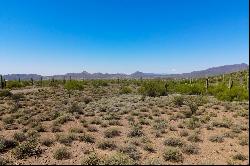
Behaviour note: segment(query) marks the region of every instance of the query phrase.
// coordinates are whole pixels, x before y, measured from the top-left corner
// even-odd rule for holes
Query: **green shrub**
[[[54,152],[53,157],[58,160],[69,159],[71,157],[71,153],[69,152],[67,148],[63,147],[62,147],[60,148],[59,148]]]
[[[130,87],[126,86],[122,86],[120,90],[120,94],[127,94],[132,93],[132,89]]]
[[[70,90],[83,90],[84,88],[83,83],[80,81],[74,80],[70,80],[72,81],[67,81],[64,86],[65,89]]]
[[[84,135],[80,135],[79,137],[80,141],[83,141],[87,143],[95,143],[95,137],[94,137],[90,135],[85,133]]]
[[[8,97],[12,96],[12,93],[8,90],[0,90],[0,97],[7,97],[10,96]]]
[[[25,141],[27,138],[25,134],[26,133],[21,132],[17,132],[16,134],[15,132],[13,138],[14,136],[14,140],[21,142]]]
[[[31,156],[40,154],[42,152],[40,148],[37,147],[37,145],[38,145],[36,140],[32,139],[30,140],[29,140],[17,146],[12,152],[12,154],[16,157],[14,158],[20,159],[24,159]]]
[[[174,148],[169,148],[165,149],[163,153],[163,157],[165,161],[178,162],[182,162],[183,160],[183,156],[182,154],[178,149]]]
[[[72,134],[67,135],[59,134],[61,135],[56,135],[56,140],[62,144],[69,146],[70,146],[73,141],[76,140],[76,136]]]
[[[119,152],[123,153],[127,155],[134,160],[139,160],[141,157],[140,153],[137,149],[136,146],[132,145],[125,145],[127,146],[120,147]]]
[[[148,80],[150,81],[145,81],[141,87],[140,86],[139,92],[144,95],[152,97],[161,96],[167,95],[167,93],[164,82],[159,80]]]
[[[89,155],[82,159],[81,164],[82,165],[104,165],[104,160],[94,152],[90,153]]]
[[[136,163],[128,156],[122,153],[116,153],[112,155],[107,158],[104,163],[106,165],[135,165]]]
[[[140,137],[144,135],[143,130],[142,132],[142,127],[139,125],[137,124],[133,126],[132,129],[128,134],[129,137]]]
[[[167,138],[164,142],[164,145],[176,147],[180,147],[183,146],[183,141],[181,139],[174,137],[169,137],[171,138]]]
[[[104,136],[107,138],[111,138],[115,137],[120,136],[121,132],[122,131],[120,131],[116,128],[111,128],[104,131]]]
[[[17,146],[18,144],[16,141],[10,140],[0,137],[0,153],[8,150],[13,148]]]
[[[99,148],[103,150],[107,150],[108,149],[112,150],[116,148],[117,148],[117,147],[114,141],[108,140],[104,140],[100,142],[99,141],[98,148]]]
[[[188,145],[184,145],[182,148],[182,152],[189,155],[192,154],[198,154],[199,152],[199,148],[194,144],[186,144]]]
[[[218,135],[214,135],[216,136],[212,136],[208,139],[212,142],[216,142],[220,143],[224,141],[224,136]]]

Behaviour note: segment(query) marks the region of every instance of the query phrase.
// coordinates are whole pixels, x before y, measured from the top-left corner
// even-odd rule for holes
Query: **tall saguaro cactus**
[[[32,77],[31,79],[31,81],[32,87],[34,85],[34,81]]]
[[[4,76],[0,75],[0,88],[3,89],[4,88],[3,77]]]
[[[228,83],[228,87],[231,91],[231,89],[233,86],[233,82],[231,76]]]
[[[207,77],[205,86],[206,90],[206,94],[208,91],[209,83],[209,79]]]
[[[247,90],[249,90],[249,76],[247,76]]]

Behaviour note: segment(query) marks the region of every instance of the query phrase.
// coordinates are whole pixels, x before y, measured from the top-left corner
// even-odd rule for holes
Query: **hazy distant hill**
[[[249,69],[249,65],[244,63],[241,64],[227,65],[217,67],[213,67],[205,70],[198,71],[194,71],[190,73],[174,74],[163,74],[145,73],[138,71],[129,75],[120,73],[115,74],[103,73],[94,73],[92,74],[85,71],[84,71],[80,73],[68,73],[64,75],[44,76],[43,75],[43,79],[51,79],[52,77],[55,79],[69,79],[70,77],[73,79],[104,79],[125,78],[175,78],[181,78],[198,77],[202,77],[211,76],[229,73],[239,71],[245,70]],[[8,80],[18,80],[19,78],[22,80],[28,80],[32,78],[35,80],[39,80],[42,76],[41,75],[33,74],[11,74],[7,75],[4,75],[4,78]]]

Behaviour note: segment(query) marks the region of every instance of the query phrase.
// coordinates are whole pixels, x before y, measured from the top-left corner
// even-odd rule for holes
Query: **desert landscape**
[[[48,80],[8,81],[4,89],[0,91],[0,146],[0,164],[54,164],[111,165],[150,164],[154,165],[179,164],[203,164],[207,165],[214,164],[249,164],[249,106],[247,86],[248,82],[244,78],[240,85],[239,81],[242,75],[248,78],[248,70],[245,71],[205,78],[175,80],[147,79],[78,80]],[[210,93],[218,93],[221,91],[231,97],[221,99]],[[233,87],[228,87],[229,81],[234,81]],[[216,88],[221,86],[225,88],[214,92]],[[225,79],[218,83],[212,80]],[[174,89],[179,83],[179,89]]]
[[[249,0],[59,0],[0,0],[0,165],[249,165]]]

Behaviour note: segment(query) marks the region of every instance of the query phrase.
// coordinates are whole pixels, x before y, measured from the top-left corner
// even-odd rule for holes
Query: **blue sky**
[[[248,63],[249,59],[249,0],[243,0],[59,0],[0,0],[0,74],[15,73],[34,73],[46,75],[59,74],[70,72],[80,72],[84,70],[89,72],[130,73],[137,71],[160,73],[178,73],[189,72],[227,64]]]

